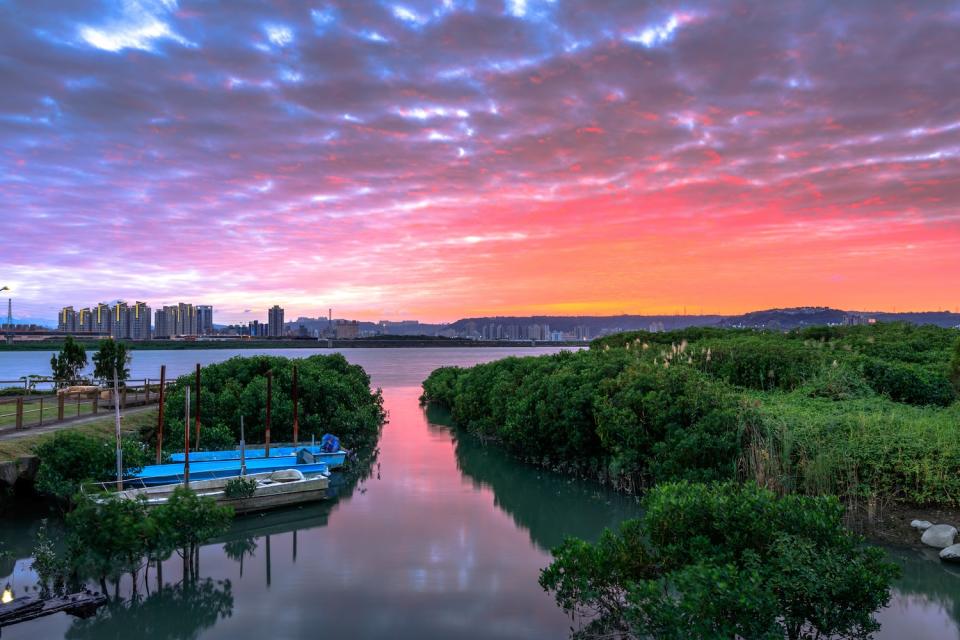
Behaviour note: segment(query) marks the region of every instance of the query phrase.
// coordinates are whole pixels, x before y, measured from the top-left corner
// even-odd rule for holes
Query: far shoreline
[[[277,339],[255,340],[228,339],[178,340],[161,339],[145,341],[122,340],[131,351],[164,350],[253,349],[329,349],[366,348],[512,348],[587,347],[590,343],[586,341],[532,341],[528,340],[502,341],[476,340],[419,336],[394,336],[390,337],[346,339]],[[47,340],[21,341],[10,343],[0,343],[0,352],[47,351],[56,351],[62,348],[64,339],[48,339]],[[99,340],[75,338],[87,351],[96,351]]]

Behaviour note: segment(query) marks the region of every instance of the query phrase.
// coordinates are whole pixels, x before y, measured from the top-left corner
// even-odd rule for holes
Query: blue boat
[[[306,476],[325,475],[329,473],[328,465],[324,462],[316,462],[298,463],[297,456],[272,457],[246,460],[246,470],[248,474],[269,472],[287,469],[297,469]],[[189,466],[191,480],[207,480],[240,476],[240,460],[225,460],[195,461],[191,459]],[[181,483],[184,478],[184,463],[179,463],[144,466],[138,473],[131,474],[131,478],[140,481],[146,486]]]
[[[341,449],[334,452],[324,452],[319,445],[300,445],[296,446],[289,446],[271,447],[269,459],[295,456],[303,449],[313,456],[314,461],[326,463],[331,469],[342,466],[347,452]],[[190,461],[223,461],[240,459],[240,450],[235,448],[230,450],[204,451],[190,452]],[[265,459],[265,448],[247,448],[245,452],[246,460]],[[184,453],[172,453],[170,458],[172,462],[184,463]]]

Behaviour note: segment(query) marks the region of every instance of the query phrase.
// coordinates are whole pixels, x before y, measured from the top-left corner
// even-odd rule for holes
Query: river
[[[635,500],[587,482],[572,480],[514,462],[495,449],[453,432],[441,414],[418,406],[419,384],[436,366],[468,365],[512,355],[551,353],[558,349],[439,348],[344,349],[347,359],[364,367],[382,391],[389,419],[383,430],[379,455],[366,477],[341,489],[338,497],[312,506],[239,518],[226,538],[202,547],[200,562],[201,583],[193,588],[178,586],[181,564],[177,556],[163,564],[163,589],[158,591],[156,571],[127,604],[111,605],[89,620],[79,620],[59,614],[2,630],[4,640],[50,638],[93,639],[243,639],[327,637],[415,639],[435,638],[556,639],[567,637],[571,622],[537,584],[539,570],[550,562],[549,548],[570,534],[594,540],[603,529],[640,513]],[[890,607],[879,613],[883,628],[876,638],[923,640],[960,639],[960,575],[941,566],[934,553],[892,548],[887,551],[905,569]],[[267,353],[301,358],[330,350],[284,350],[134,351],[131,378],[157,378],[161,363],[167,365],[168,376],[188,373],[196,363],[209,364],[239,354]],[[29,556],[38,516],[0,517],[0,539],[14,557],[0,563],[0,588],[8,582],[19,596],[36,583]],[[48,371],[49,352],[4,352],[0,354],[0,381]],[[132,592],[128,577],[121,583],[121,595]]]

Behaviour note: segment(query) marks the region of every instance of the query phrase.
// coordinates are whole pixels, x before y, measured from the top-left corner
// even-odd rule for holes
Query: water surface
[[[364,479],[342,488],[338,497],[316,505],[238,519],[230,535],[201,549],[200,584],[182,586],[180,560],[176,556],[164,563],[161,590],[154,569],[131,603],[129,577],[119,586],[128,603],[111,606],[85,622],[60,614],[3,630],[3,639],[74,638],[78,639],[162,638],[247,639],[321,637],[416,639],[431,638],[566,638],[571,622],[537,584],[538,571],[550,561],[548,549],[570,534],[595,540],[603,528],[640,513],[636,501],[587,482],[572,480],[516,463],[497,450],[450,430],[442,413],[418,406],[419,384],[436,366],[467,365],[513,355],[548,353],[556,349],[344,349],[347,359],[364,367],[382,390],[390,422],[384,427],[379,456]],[[939,640],[960,638],[960,576],[944,569],[934,555],[904,549],[890,552],[906,570],[891,607],[881,613],[883,639]],[[0,517],[0,537],[16,558],[0,564],[0,586],[10,581],[19,596],[36,582],[28,558],[38,520],[36,516]],[[146,351],[133,353],[132,378],[155,377],[162,362],[172,376],[237,354],[232,351]],[[0,380],[45,371],[50,356],[41,352],[0,352]],[[304,357],[314,350],[266,350],[271,354]]]

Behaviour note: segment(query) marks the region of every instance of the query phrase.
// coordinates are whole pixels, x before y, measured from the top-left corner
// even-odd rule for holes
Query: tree
[[[112,382],[115,368],[119,382],[125,381],[129,376],[129,370],[127,366],[131,360],[126,344],[112,339],[108,338],[100,341],[98,345],[98,352],[92,357],[95,366],[94,377]]]
[[[63,346],[59,353],[52,356],[51,361],[52,376],[55,380],[58,388],[64,387],[77,379],[81,370],[86,366],[88,361],[84,347],[75,341],[72,336],[67,336]]]
[[[592,622],[579,633],[584,637],[599,633],[637,638],[704,639],[733,637],[795,640],[826,637],[863,640],[880,628],[872,613],[889,603],[891,582],[899,574],[896,566],[886,561],[882,550],[862,545],[862,540],[842,527],[843,507],[836,498],[782,497],[752,484],[694,484],[684,482],[658,485],[648,496],[644,517],[623,523],[617,533],[606,531],[595,545],[571,538],[553,551],[554,562],[541,572],[540,583],[566,612],[590,615]]]

